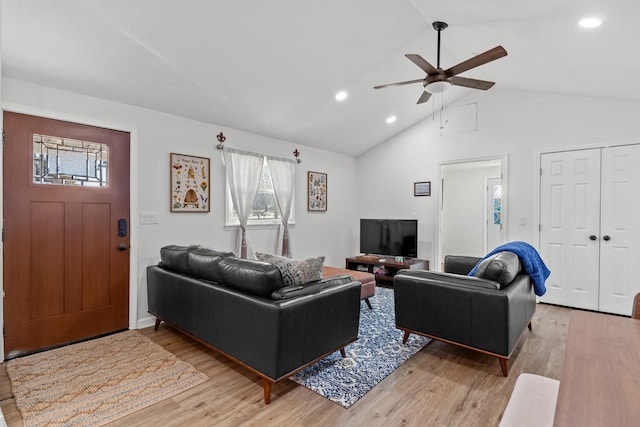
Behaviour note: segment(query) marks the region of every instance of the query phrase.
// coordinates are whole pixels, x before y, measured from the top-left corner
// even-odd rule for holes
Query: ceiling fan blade
[[[448,76],[454,76],[479,66],[508,55],[506,51],[502,46],[498,46],[451,67],[443,72]]]
[[[424,91],[417,102],[417,104],[420,104],[426,102],[430,99],[431,95],[431,93]]]
[[[471,88],[483,90],[487,90],[494,86],[495,82],[480,80],[461,77],[452,77],[447,80],[453,85],[460,86]]]
[[[405,54],[405,56],[424,71],[430,76],[439,74],[439,71],[423,58],[417,54]]]
[[[375,86],[374,89],[378,89],[395,86],[399,86],[421,82],[424,82],[424,79],[415,79],[417,80],[413,80],[400,82]]]

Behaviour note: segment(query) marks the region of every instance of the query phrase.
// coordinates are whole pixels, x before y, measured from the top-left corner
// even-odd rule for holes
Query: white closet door
[[[540,235],[540,251],[543,259],[551,271],[551,275],[546,283],[547,292],[540,301],[550,303],[594,310],[598,310],[600,211],[600,148],[567,152],[541,154]]]
[[[640,277],[638,273],[640,265],[640,194],[640,144],[607,148],[603,150],[602,163],[601,229],[600,244],[600,311],[627,315],[631,314],[632,303],[635,293],[640,291]]]

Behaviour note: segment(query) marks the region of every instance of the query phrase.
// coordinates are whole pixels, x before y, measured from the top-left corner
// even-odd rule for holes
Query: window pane
[[[108,184],[107,178],[108,164],[108,146],[104,144],[45,135],[33,134],[33,182],[39,184],[45,184],[104,187]]]
[[[280,218],[272,182],[267,163],[265,162],[263,168],[260,184],[252,207],[252,211],[249,217],[249,221],[262,220],[271,220]],[[238,221],[238,217],[234,209],[232,215],[234,221]]]
[[[279,213],[277,206],[275,195],[272,189],[269,193],[269,191],[259,191],[253,203],[253,210],[250,219],[272,219],[279,218]]]

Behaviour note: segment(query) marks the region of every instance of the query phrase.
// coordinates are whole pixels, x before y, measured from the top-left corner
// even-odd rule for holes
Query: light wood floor
[[[363,426],[497,426],[504,410],[518,375],[524,372],[538,374],[559,379],[563,360],[570,309],[539,303],[533,322],[533,332],[525,331],[509,363],[509,378],[503,377],[497,359],[451,345],[433,342],[419,352],[348,409],[342,407],[291,381],[285,381],[273,386],[271,404],[264,406],[262,384],[259,377],[245,369],[229,362],[223,357],[182,335],[163,323],[157,333],[151,328],[140,330],[143,334],[209,376],[208,382],[110,424],[116,426]],[[0,367],[0,404],[9,426],[23,426],[21,417],[13,399],[4,362]]]

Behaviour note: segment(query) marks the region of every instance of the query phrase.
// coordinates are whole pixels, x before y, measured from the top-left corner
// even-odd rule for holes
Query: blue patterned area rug
[[[402,332],[395,327],[394,298],[392,289],[377,287],[375,297],[370,299],[373,306],[373,311],[363,306],[361,311],[358,340],[346,347],[347,357],[343,359],[338,351],[292,376],[292,380],[341,405],[348,408],[360,398],[412,356],[430,342],[429,338],[412,334],[406,344],[402,344]]]

